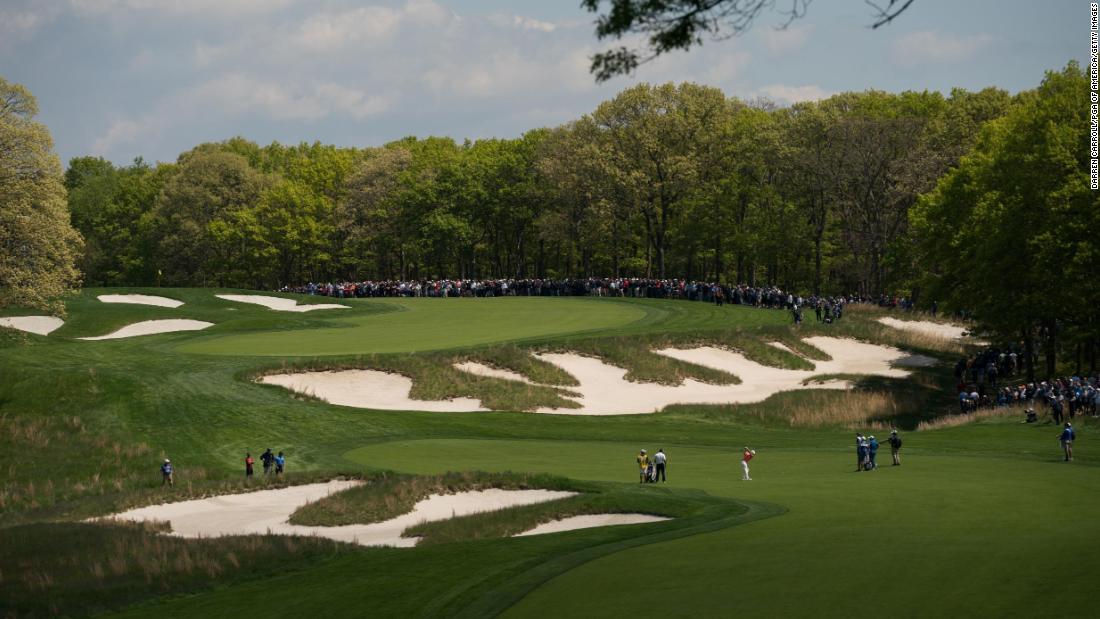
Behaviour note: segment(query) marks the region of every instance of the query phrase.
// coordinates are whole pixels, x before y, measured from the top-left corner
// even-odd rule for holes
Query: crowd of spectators
[[[1047,408],[1053,420],[1059,424],[1065,416],[1071,419],[1080,414],[1095,416],[1100,399],[1100,375],[1069,376],[1051,379],[1046,381],[1018,382],[1017,377],[1026,365],[1025,353],[1014,347],[1002,348],[990,347],[969,358],[961,358],[955,365],[959,407],[964,414],[983,408],[1025,405],[1032,409],[1036,404]],[[1033,364],[1038,363],[1038,358],[1033,358]]]
[[[339,298],[412,297],[432,297],[579,296],[677,299],[712,303],[746,305],[757,307],[792,310],[807,307],[817,309],[831,308],[833,314],[839,315],[840,308],[849,303],[874,301],[857,295],[829,296],[804,296],[772,286],[755,286],[674,279],[634,278],[576,278],[558,279],[526,278],[522,279],[446,279],[401,281],[391,280],[334,283],[311,283],[294,287],[284,287],[279,291]]]

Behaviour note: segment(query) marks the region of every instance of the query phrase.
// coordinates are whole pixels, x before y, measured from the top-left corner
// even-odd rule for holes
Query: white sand
[[[16,317],[0,317],[0,327],[5,327],[44,336],[61,327],[65,323],[62,319],[51,316],[18,316]]]
[[[495,368],[481,363],[470,361],[455,364],[454,367],[458,370],[479,376],[496,378],[520,382],[533,385],[536,384],[525,376],[521,374],[508,370]]]
[[[299,305],[296,300],[277,297],[258,295],[243,295],[219,294],[215,297],[229,301],[261,305],[270,309],[278,311],[301,312],[329,309],[348,309],[349,306],[337,304],[319,304]]]
[[[741,378],[742,383],[737,385],[713,385],[689,379],[676,386],[629,382],[625,380],[626,370],[605,363],[601,360],[573,354],[543,354],[538,357],[560,367],[577,378],[581,386],[569,388],[581,395],[575,399],[582,407],[575,409],[539,409],[535,412],[581,415],[600,415],[653,413],[673,404],[727,404],[760,402],[781,391],[800,389],[844,389],[851,386],[843,380],[803,383],[815,375],[844,373],[900,377],[908,376],[908,371],[893,367],[891,363],[907,355],[898,349],[831,337],[813,337],[805,340],[833,357],[832,361],[817,361],[814,370],[792,370],[760,365],[735,352],[712,347],[656,350],[658,354],[735,374]]]
[[[424,522],[444,520],[455,517],[566,498],[576,494],[569,492],[542,490],[507,490],[493,489],[444,495],[433,495],[417,503],[411,512],[381,523],[325,527],[292,525],[287,522],[291,514],[302,506],[336,492],[359,485],[360,481],[331,481],[329,482],[165,504],[132,510],[109,517],[113,519],[136,521],[168,521],[171,525],[173,535],[192,538],[250,534],[311,535],[369,546],[387,546],[410,547],[416,545],[418,538],[402,538],[401,533],[409,527]]]
[[[814,377],[829,374],[848,374],[905,377],[910,373],[898,365],[919,366],[935,363],[934,359],[908,354],[895,348],[830,337],[814,337],[804,340],[832,357],[832,361],[816,361],[814,370],[792,370],[760,365],[733,351],[711,347],[657,350],[658,354],[735,374],[743,381],[737,385],[715,385],[688,379],[678,386],[626,381],[626,369],[613,366],[600,359],[569,353],[544,353],[536,356],[561,368],[575,377],[581,386],[568,388],[573,395],[563,395],[579,403],[579,408],[541,408],[535,412],[574,415],[608,415],[653,413],[673,404],[728,404],[760,402],[781,391],[804,389],[846,389],[852,387],[847,381],[834,379],[814,381]],[[413,381],[404,376],[373,370],[346,370],[273,375],[262,378],[261,382],[283,386],[297,392],[318,397],[333,404],[369,409],[444,412],[486,411],[479,400],[469,398],[435,401],[413,400],[409,396]],[[479,364],[456,364],[459,369],[476,374],[519,380],[519,375]]]
[[[183,331],[193,331],[205,329],[215,324],[209,322],[187,319],[164,319],[143,321],[127,325],[114,332],[100,336],[77,338],[90,341],[116,339]]]
[[[138,294],[110,294],[108,295],[100,295],[96,298],[101,302],[108,303],[137,304],[171,308],[175,308],[183,305],[183,302],[174,299],[158,296]]]
[[[956,339],[963,338],[967,332],[965,328],[957,325],[938,323],[927,321],[913,321],[901,320],[891,317],[883,317],[878,319],[880,323],[897,329],[908,330],[949,339]]]
[[[643,514],[596,514],[574,516],[541,524],[533,528],[515,535],[512,537],[519,537],[561,532],[589,528],[608,526],[624,525],[648,523],[669,520],[668,518]]]
[[[269,375],[261,378],[259,382],[282,386],[296,392],[316,397],[335,405],[384,410],[407,410],[437,412],[461,412],[486,411],[479,400],[467,398],[458,398],[436,401],[416,400],[409,397],[413,380],[402,375],[373,370],[344,370],[342,371],[311,372]]]

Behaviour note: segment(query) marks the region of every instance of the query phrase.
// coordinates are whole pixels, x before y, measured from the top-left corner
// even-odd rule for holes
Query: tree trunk
[[[1056,326],[1053,322],[1048,320],[1044,325],[1045,336],[1044,351],[1046,370],[1046,378],[1048,379],[1054,376],[1056,372]]]
[[[813,289],[814,296],[819,296],[821,291],[822,255],[822,232],[818,232],[815,237],[814,255],[815,267],[815,271]]]
[[[1028,382],[1035,382],[1035,370],[1033,361],[1034,355],[1034,339],[1030,328],[1024,330],[1023,336],[1025,347],[1024,353],[1027,378]]]

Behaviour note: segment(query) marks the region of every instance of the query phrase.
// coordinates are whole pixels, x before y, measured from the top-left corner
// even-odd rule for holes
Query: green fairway
[[[1100,500],[1090,488],[1098,476],[1095,468],[1001,458],[907,455],[903,467],[890,467],[885,453],[880,471],[855,474],[845,450],[761,450],[753,465],[753,482],[740,482],[739,447],[712,450],[666,444],[672,486],[701,488],[715,495],[779,503],[791,510],[782,516],[709,534],[624,551],[592,562],[550,581],[506,614],[514,617],[656,615],[662,616],[795,615],[839,616],[860,613],[871,590],[875,599],[890,600],[901,616],[932,616],[962,611],[976,616],[1039,616],[1050,601],[1041,596],[1045,575],[1059,574],[1059,615],[1086,617],[1092,612],[1091,577],[1100,543],[1095,517]],[[456,464],[488,470],[544,470],[581,479],[631,480],[636,445],[563,441],[483,441],[433,440],[382,444],[349,453],[348,458],[418,472],[441,470]],[[654,579],[651,586],[639,586],[639,571]]]
[[[181,346],[183,352],[217,354],[273,356],[313,356],[426,351],[595,331],[627,325],[646,317],[646,310],[630,303],[568,298],[562,299],[513,297],[496,299],[467,298],[449,299],[415,299],[341,300],[345,304],[360,306],[378,305],[396,310],[344,319],[333,309],[324,316],[333,320],[331,327],[227,336],[203,340]]]
[[[550,388],[465,376],[451,365],[464,357],[555,379],[555,374],[531,362],[531,347],[566,348],[607,359],[653,381],[672,371],[707,373],[665,363],[649,347],[715,341],[772,365],[809,362],[767,344],[780,340],[814,356],[798,339],[813,335],[856,337],[950,359],[942,350],[922,348],[874,322],[875,310],[856,311],[837,324],[789,326],[787,312],[662,300],[560,298],[346,300],[351,309],[298,314],[221,301],[211,289],[110,290],[156,294],[185,301],[176,309],[97,302],[98,289],[67,300],[66,324],[52,336],[0,337],[0,451],[20,456],[0,469],[0,602],[34,615],[121,611],[128,616],[206,617],[229,613],[309,614],[323,607],[331,617],[386,616],[608,616],[626,613],[680,616],[843,616],[867,610],[868,599],[894,600],[897,615],[1043,616],[1055,596],[1061,616],[1092,616],[1088,577],[1097,569],[1100,457],[1090,446],[1095,420],[1080,420],[1077,463],[1060,463],[1053,425],[1005,417],[936,431],[912,432],[917,422],[955,410],[949,365],[919,369],[908,379],[857,379],[857,391],[886,398],[880,423],[898,423],[906,436],[905,466],[855,474],[847,421],[799,427],[787,419],[788,410],[845,401],[843,392],[787,392],[758,404],[725,407],[675,406],[660,414],[587,417],[498,412],[453,414],[356,409],[331,405],[252,382],[257,373],[291,364],[327,364],[299,357],[328,354],[337,367],[376,367],[408,374],[422,397],[492,397],[509,404],[536,401]],[[110,530],[78,521],[135,506],[245,490],[240,459],[269,447],[287,452],[289,483],[383,472],[506,471],[555,474],[600,489],[600,508],[681,515],[672,521],[518,539],[462,538],[453,530],[440,530],[442,542],[409,550],[287,544],[238,538],[214,546],[165,541],[151,532]],[[139,320],[186,318],[215,322],[209,330],[100,342],[73,341]],[[643,447],[669,452],[669,485],[637,485],[634,455]],[[751,483],[740,483],[739,449],[747,444],[759,449]],[[177,464],[177,487],[161,489],[156,468],[165,456]],[[39,583],[54,581],[48,599]]]

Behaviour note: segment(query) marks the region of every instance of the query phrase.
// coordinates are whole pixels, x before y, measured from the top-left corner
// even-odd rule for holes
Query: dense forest
[[[30,93],[3,82],[11,97],[2,128],[12,144],[38,143],[24,161],[39,161],[28,173],[0,175],[0,191],[49,204],[52,214],[66,194],[73,228],[82,236],[25,231],[37,248],[36,263],[63,265],[74,255],[85,285],[227,286],[270,289],[307,282],[451,278],[652,277],[771,285],[803,293],[907,296],[922,305],[967,312],[995,334],[1049,350],[1064,346],[1095,358],[1100,332],[1096,311],[1100,306],[1100,202],[1089,186],[1089,83],[1087,73],[1074,63],[1048,73],[1038,88],[1013,95],[993,87],[976,92],[851,92],[788,107],[728,97],[719,89],[690,83],[632,86],[586,115],[560,127],[534,129],[518,138],[457,142],[449,137],[410,137],[378,147],[348,148],[319,144],[261,146],[242,138],[198,145],[172,163],[116,165],[97,157],[74,158],[63,175],[52,165],[47,131],[31,119],[36,110]],[[0,259],[0,305],[47,294],[76,273],[67,271],[45,288],[17,251]],[[9,209],[7,221],[20,226],[32,220]]]
[[[154,284],[173,285],[212,285],[269,288],[309,281],[385,279],[646,276],[759,283],[814,292],[878,292],[915,288],[915,259],[907,219],[912,206],[973,147],[983,127],[1024,100],[993,88],[977,92],[848,93],[787,108],[726,97],[719,89],[687,83],[631,87],[585,116],[558,128],[533,130],[518,138],[457,143],[448,137],[408,138],[376,148],[340,148],[319,144],[259,146],[242,138],[197,146],[173,163],[151,166],[140,160],[120,169],[99,158],[74,158],[65,176],[74,224],[87,241],[82,267],[88,284]]]

